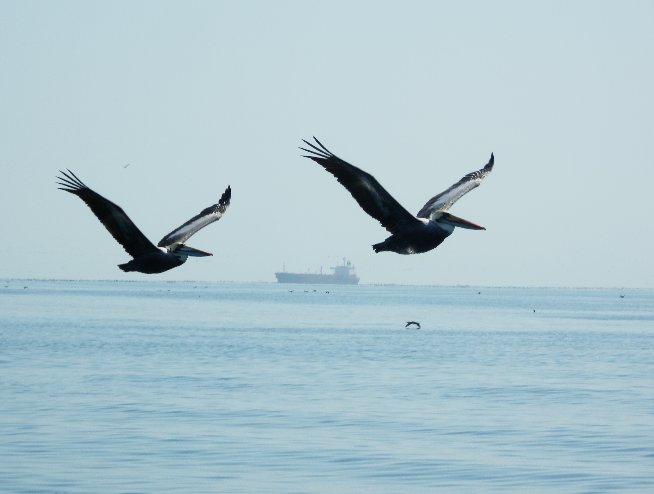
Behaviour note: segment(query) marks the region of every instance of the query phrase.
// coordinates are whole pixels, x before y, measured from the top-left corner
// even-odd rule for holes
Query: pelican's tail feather
[[[131,260],[130,262],[122,264],[119,264],[118,266],[122,271],[127,272],[134,271],[134,270],[130,264],[133,262]]]

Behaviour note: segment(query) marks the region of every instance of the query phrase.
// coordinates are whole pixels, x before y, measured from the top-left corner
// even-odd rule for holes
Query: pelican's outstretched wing
[[[111,234],[132,257],[137,257],[151,251],[157,251],[156,247],[151,243],[126,214],[122,208],[100,195],[85,185],[72,171],[68,170],[68,173],[60,171],[63,176],[58,177],[59,189],[76,195],[82,199]]]
[[[311,149],[301,148],[300,149],[311,154],[303,156],[315,161],[337,178],[340,183],[348,190],[364,211],[381,223],[383,227],[391,233],[395,233],[400,225],[419,221],[393,198],[379,183],[373,176],[339,158],[325,148],[319,140],[314,137],[317,146],[307,141],[303,140]]]
[[[220,219],[227,209],[230,203],[231,195],[231,188],[229,185],[222,195],[218,203],[208,207],[192,218],[162,238],[158,244],[159,247],[167,247],[176,244],[180,244],[184,242],[198,231],[210,224]]]
[[[483,168],[477,171],[469,173],[456,183],[443,192],[435,196],[428,201],[416,215],[420,218],[429,218],[431,214],[437,211],[446,211],[457,201],[464,195],[473,189],[479,186],[482,181],[491,171],[494,165],[494,156],[492,153],[489,161]]]

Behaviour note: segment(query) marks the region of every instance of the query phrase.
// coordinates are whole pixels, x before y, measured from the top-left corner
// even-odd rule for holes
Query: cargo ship
[[[294,273],[283,271],[274,273],[279,283],[293,283],[316,284],[358,284],[360,278],[356,275],[354,267],[351,262],[344,259],[342,265],[332,267],[333,273],[329,274],[322,273],[322,267],[320,273]]]

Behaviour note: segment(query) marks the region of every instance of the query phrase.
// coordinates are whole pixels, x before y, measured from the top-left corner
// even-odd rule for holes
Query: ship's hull
[[[360,278],[355,275],[339,276],[331,274],[292,273],[286,272],[276,272],[275,275],[279,283],[293,283],[316,284],[358,284]]]

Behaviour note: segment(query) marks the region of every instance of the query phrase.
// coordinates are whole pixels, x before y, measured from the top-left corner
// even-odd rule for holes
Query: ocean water
[[[0,493],[247,493],[550,492],[563,493],[654,492],[654,290],[382,286],[309,286],[276,284],[52,281],[10,280],[0,284]],[[408,319],[422,322],[421,330],[403,328]]]

